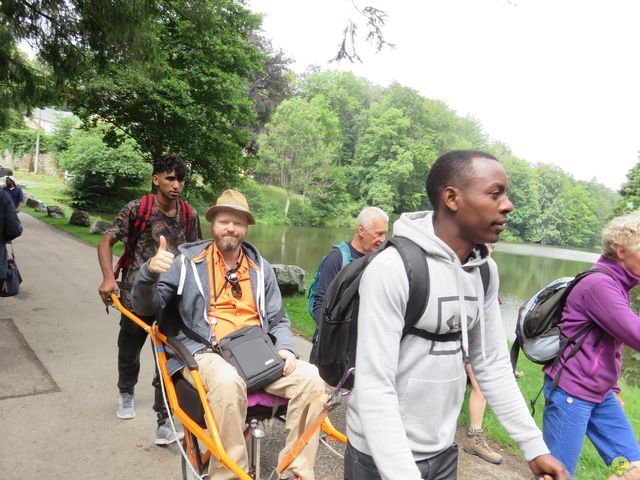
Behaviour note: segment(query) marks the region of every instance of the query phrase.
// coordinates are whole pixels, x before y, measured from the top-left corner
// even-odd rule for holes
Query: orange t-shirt
[[[226,279],[227,269],[223,257],[213,243],[205,251],[209,274],[210,296],[210,305],[208,313],[208,318],[213,327],[215,336],[218,341],[227,335],[243,327],[261,324],[258,311],[256,307],[250,280],[250,268],[258,268],[242,251],[237,263],[234,267],[242,293],[240,298],[234,298],[232,291],[232,283]]]

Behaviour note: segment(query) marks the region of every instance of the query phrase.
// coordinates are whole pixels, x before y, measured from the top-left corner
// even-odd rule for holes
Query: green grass
[[[293,329],[298,333],[310,340],[315,330],[316,326],[315,322],[311,317],[307,309],[308,301],[306,294],[304,295],[299,295],[283,297],[283,301],[284,307],[291,321]],[[311,276],[306,276],[306,292],[308,292]]]
[[[611,474],[609,468],[604,463],[590,441],[586,437],[576,475],[581,480],[604,480]],[[542,386],[543,376],[540,365],[531,362],[521,353],[518,362],[518,369],[524,372],[523,376],[517,380],[527,404],[533,399]],[[626,414],[632,425],[635,432],[640,432],[640,388],[629,385],[620,380],[623,398],[626,404],[625,409]],[[488,437],[504,445],[509,452],[521,457],[520,451],[498,422],[488,407],[484,418],[483,427]],[[542,417],[544,405],[544,397],[542,393],[536,405],[535,419],[538,426],[542,429]],[[459,421],[461,425],[468,426],[468,399],[469,387]]]
[[[61,177],[24,172],[16,172],[17,182],[27,185],[23,193],[28,193],[48,206],[55,205],[61,207],[66,217],[62,219],[51,218],[45,213],[36,211],[30,207],[23,205],[23,211],[36,218],[78,238],[93,246],[97,246],[103,235],[91,234],[88,228],[69,224],[69,219],[73,210],[70,205],[71,200],[69,190]],[[101,219],[112,221],[112,215],[90,215],[91,222]],[[122,255],[125,246],[119,241],[113,248],[115,255]]]

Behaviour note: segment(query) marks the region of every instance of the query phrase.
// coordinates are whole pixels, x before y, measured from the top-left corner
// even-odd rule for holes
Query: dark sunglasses
[[[225,277],[227,281],[231,286],[233,298],[240,299],[242,296],[242,290],[239,281],[237,273],[234,269],[229,269],[226,274]]]

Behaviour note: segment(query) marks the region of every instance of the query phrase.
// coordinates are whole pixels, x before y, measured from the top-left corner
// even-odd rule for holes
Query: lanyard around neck
[[[229,283],[228,276],[230,270],[235,270],[233,271],[238,272],[244,258],[244,252],[242,249],[235,266],[233,269],[228,269],[225,275],[225,280],[219,292],[216,293],[216,285],[215,258],[215,254],[216,246],[211,251],[211,271],[213,279],[214,309],[216,308],[217,304],[217,299],[221,294],[228,283]],[[226,268],[226,262],[225,264],[225,270]],[[224,264],[224,258],[223,261]]]

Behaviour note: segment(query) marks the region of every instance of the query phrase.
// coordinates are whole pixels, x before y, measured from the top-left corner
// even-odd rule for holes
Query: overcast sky
[[[347,18],[359,19],[351,0],[250,0],[250,8],[265,15],[263,25],[265,35],[294,60],[293,69],[300,73],[313,63],[327,69],[349,70],[385,87],[393,80],[417,90],[426,97],[443,100],[460,115],[473,115],[491,138],[509,144],[515,154],[532,163],[554,163],[579,179],[598,181],[617,191],[636,161],[640,147],[640,130],[637,119],[640,112],[640,87],[639,36],[640,2],[632,0],[354,0],[359,7],[373,5],[389,14],[384,37],[397,47],[378,53],[365,43],[358,50],[364,62],[360,65],[327,63],[335,54]]]

